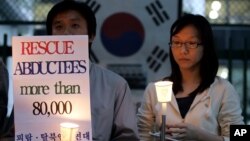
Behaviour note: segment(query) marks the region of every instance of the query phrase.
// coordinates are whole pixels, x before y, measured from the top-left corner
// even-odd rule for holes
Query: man
[[[6,68],[1,58],[0,61],[0,137],[1,137],[4,131],[6,115],[7,115],[8,96],[8,86],[9,82],[7,69]]]
[[[92,120],[93,136],[93,141],[109,141],[113,140],[118,141],[138,141],[138,134],[136,120],[136,110],[135,106],[132,102],[130,89],[127,83],[123,78],[116,74],[106,69],[96,65],[97,64],[90,63],[90,89],[91,111]],[[63,1],[56,4],[49,12],[47,16],[47,20],[46,24],[47,28],[48,35],[88,35],[89,39],[89,48],[91,46],[96,34],[96,22],[95,15],[87,5],[78,1],[69,0],[71,1]]]

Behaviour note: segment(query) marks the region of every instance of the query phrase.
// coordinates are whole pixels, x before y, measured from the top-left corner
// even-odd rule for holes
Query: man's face
[[[69,11],[62,12],[56,15],[52,22],[52,35],[88,35],[87,23],[85,19],[76,11],[72,10],[67,10]]]

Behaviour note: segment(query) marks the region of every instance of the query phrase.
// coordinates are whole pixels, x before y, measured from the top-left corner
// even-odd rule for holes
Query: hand
[[[171,134],[172,136],[172,138],[179,140],[197,140],[200,129],[199,128],[194,126],[190,124],[184,123],[178,123],[180,124],[169,125],[165,126],[168,128],[166,130],[167,134]]]

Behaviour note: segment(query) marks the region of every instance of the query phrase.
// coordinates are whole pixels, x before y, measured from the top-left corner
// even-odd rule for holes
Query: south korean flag
[[[84,2],[88,4],[96,14],[97,22],[97,33],[90,53],[90,57],[92,61],[101,65],[123,76],[128,82],[132,90],[133,89],[144,89],[147,83],[162,78],[170,73],[169,52],[169,34],[172,23],[178,18],[180,9],[180,0],[85,0]]]

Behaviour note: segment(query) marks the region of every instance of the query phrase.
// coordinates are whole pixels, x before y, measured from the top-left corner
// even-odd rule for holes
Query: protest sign
[[[92,140],[91,116],[90,99],[89,74],[88,36],[82,35],[75,35],[71,36],[36,36],[24,37],[26,36],[13,37],[12,41],[13,65],[13,81],[15,128],[15,140],[40,141],[46,141],[48,140],[59,141],[66,137],[61,134],[62,129],[61,124],[66,122],[76,125],[77,129],[72,140]],[[64,132],[68,130],[63,127]]]

